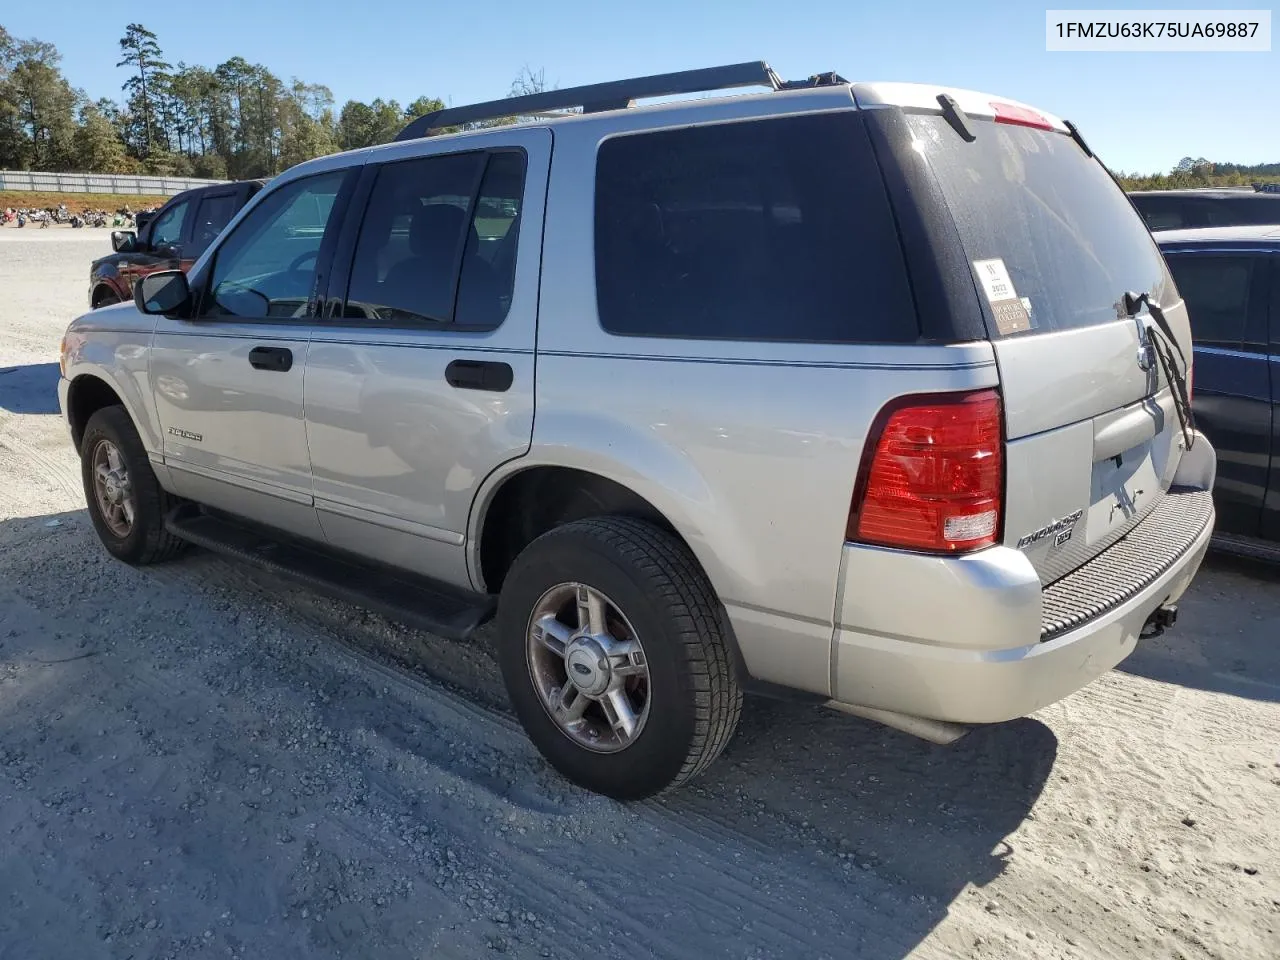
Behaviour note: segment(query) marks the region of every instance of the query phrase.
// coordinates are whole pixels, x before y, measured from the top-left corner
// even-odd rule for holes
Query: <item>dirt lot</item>
[[[0,321],[0,958],[29,958],[581,956],[927,958],[1276,958],[1280,941],[1280,572],[1215,558],[1186,599],[1177,631],[1143,646],[1117,673],[1034,717],[977,732],[946,749],[860,721],[799,705],[749,701],[741,731],[718,765],[693,787],[660,800],[627,807],[570,788],[546,769],[507,714],[495,666],[484,644],[460,645],[423,635],[198,552],[171,565],[137,571],[106,558],[85,516],[77,463],[55,409],[56,347],[66,321],[85,307],[87,262],[106,248],[105,233],[0,231],[0,286],[11,299]]]
[[[105,210],[112,212],[127,206],[134,211],[145,210],[162,205],[169,198],[161,196],[148,196],[116,194],[93,194],[29,191],[0,191],[0,211],[11,207],[15,209],[55,209],[64,202],[71,213],[79,213],[89,210]]]

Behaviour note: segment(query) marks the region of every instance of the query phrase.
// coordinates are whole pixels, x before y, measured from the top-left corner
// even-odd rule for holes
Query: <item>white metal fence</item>
[[[194,187],[223,181],[176,177],[12,171],[0,171],[0,190],[163,196],[171,196]]]

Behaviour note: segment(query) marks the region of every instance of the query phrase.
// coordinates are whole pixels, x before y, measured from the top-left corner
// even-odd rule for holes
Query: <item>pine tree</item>
[[[116,66],[132,66],[138,71],[125,82],[121,88],[130,93],[130,108],[141,124],[137,146],[139,155],[145,158],[150,156],[155,141],[154,133],[165,91],[167,77],[164,73],[170,66],[163,59],[156,35],[137,22],[127,25],[125,34],[119,41],[123,57]]]

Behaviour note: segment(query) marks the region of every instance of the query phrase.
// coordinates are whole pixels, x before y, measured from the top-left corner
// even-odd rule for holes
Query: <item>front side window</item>
[[[150,244],[153,248],[168,244],[178,244],[181,240],[183,224],[189,205],[189,201],[183,201],[172,206],[159,216],[152,227]]]
[[[515,263],[516,221],[522,200],[524,168],[523,154],[503,152],[494,154],[474,153],[416,158],[386,164],[378,171],[357,239],[344,313],[345,317],[389,324],[444,324],[491,329],[501,323],[509,307]]]
[[[1185,302],[1192,330],[1193,340],[1198,345],[1239,348],[1245,339],[1255,258],[1240,256],[1200,256],[1183,254],[1168,256],[1168,263],[1178,289]]]
[[[239,223],[216,253],[205,311],[206,315],[248,318],[294,318],[304,316],[314,287],[317,262],[331,211],[347,171],[337,171],[294,181],[272,192]]]

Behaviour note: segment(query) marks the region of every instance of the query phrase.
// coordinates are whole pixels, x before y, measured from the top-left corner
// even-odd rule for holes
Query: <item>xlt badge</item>
[[[1083,515],[1084,510],[1078,510],[1060,519],[1055,520],[1041,528],[1020,538],[1016,545],[1019,550],[1023,548],[1053,534],[1059,534],[1055,539],[1055,545],[1059,545],[1069,540],[1074,526]]]

